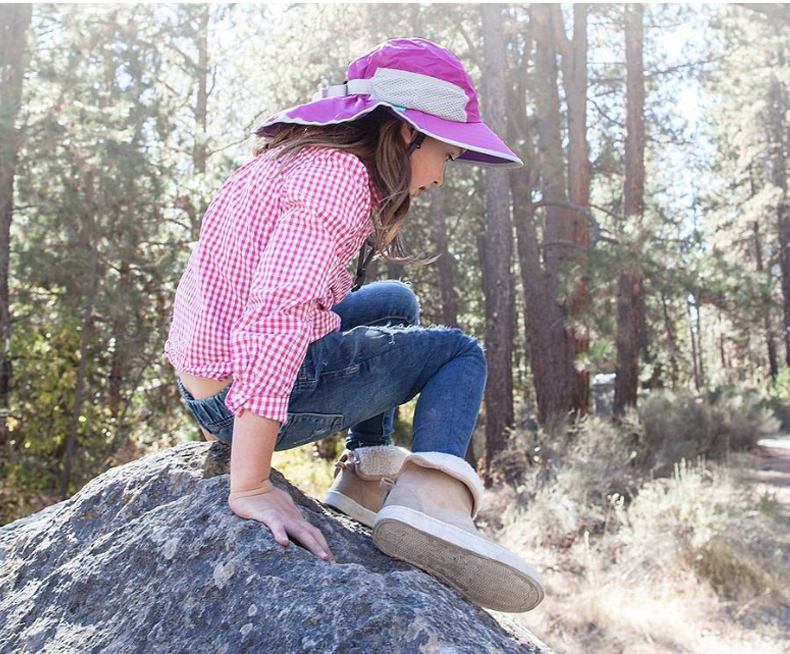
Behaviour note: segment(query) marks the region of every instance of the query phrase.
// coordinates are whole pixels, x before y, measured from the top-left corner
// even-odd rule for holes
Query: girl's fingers
[[[334,560],[334,556],[321,530],[312,525],[310,525],[315,538],[322,547],[324,551],[328,554],[330,558]]]
[[[246,517],[252,517],[267,526],[278,544],[286,547],[289,543],[289,534],[299,541],[306,549],[316,556],[327,561],[334,561],[334,557],[321,531],[306,520],[301,510],[290,502],[281,502],[279,506],[275,505],[268,510],[260,511],[260,507]]]
[[[273,521],[267,525],[270,529],[276,541],[280,544],[284,546],[288,545],[289,541],[284,524],[278,521]]]
[[[305,525],[310,523],[289,525],[289,532],[307,549],[316,556],[327,561],[330,555],[326,550],[313,535]]]

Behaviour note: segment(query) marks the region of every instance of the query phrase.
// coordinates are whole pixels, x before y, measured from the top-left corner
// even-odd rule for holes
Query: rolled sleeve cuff
[[[244,386],[234,381],[231,389],[225,399],[226,406],[237,418],[241,417],[244,411],[248,410],[255,414],[268,419],[274,420],[283,424],[287,424],[287,412],[290,396],[278,396],[254,395],[250,390],[245,390]]]

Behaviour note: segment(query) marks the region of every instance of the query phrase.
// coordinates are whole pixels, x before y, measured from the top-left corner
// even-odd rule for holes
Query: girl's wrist
[[[274,486],[268,478],[259,483],[256,487],[248,488],[243,487],[236,489],[231,486],[231,489],[229,499],[233,499],[260,495],[268,493],[274,490]]]

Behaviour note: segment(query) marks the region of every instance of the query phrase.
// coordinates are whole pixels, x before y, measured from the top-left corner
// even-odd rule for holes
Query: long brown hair
[[[384,260],[402,264],[423,265],[434,263],[440,255],[426,259],[413,258],[406,253],[399,233],[405,223],[410,207],[411,199],[409,193],[411,178],[411,166],[407,145],[401,135],[402,121],[381,106],[358,119],[337,124],[308,126],[284,123],[274,136],[265,136],[260,128],[254,133],[258,137],[253,146],[253,156],[258,156],[270,149],[283,145],[273,156],[277,159],[289,154],[293,155],[304,147],[329,147],[349,151],[358,157],[366,167],[372,183],[378,187],[382,198],[378,208],[373,216],[376,250]]]

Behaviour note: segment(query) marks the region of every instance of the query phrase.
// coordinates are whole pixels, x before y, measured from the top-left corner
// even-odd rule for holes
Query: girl
[[[326,502],[371,527],[373,541],[381,551],[426,570],[479,605],[503,611],[527,611],[544,598],[541,578],[529,564],[479,533],[473,521],[479,511],[484,489],[475,471],[463,458],[477,420],[487,376],[486,360],[479,342],[457,329],[441,326],[419,327],[419,304],[406,283],[385,280],[362,287],[365,266],[375,251],[405,260],[398,236],[413,197],[442,182],[446,162],[457,161],[516,168],[522,162],[480,119],[477,96],[461,63],[448,50],[422,38],[388,40],[348,65],[346,83],[321,90],[310,102],[271,116],[257,129],[256,157],[233,173],[213,199],[203,219],[201,233],[176,293],[174,315],[165,352],[177,371],[180,393],[208,437],[232,444],[229,505],[238,516],[263,522],[284,547],[292,536],[316,556],[335,562],[323,533],[306,521],[288,494],[269,482],[271,452],[300,446],[348,428],[350,433]],[[394,408],[418,395],[411,453],[391,445]],[[361,245],[355,286],[346,269]]]

